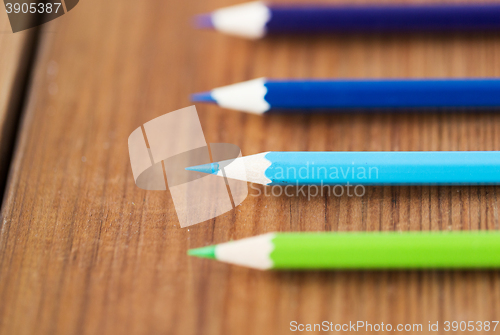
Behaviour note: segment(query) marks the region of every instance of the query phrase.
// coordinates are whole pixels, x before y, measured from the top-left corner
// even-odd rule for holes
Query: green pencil
[[[334,233],[271,233],[206,247],[188,250],[189,255],[213,259],[234,264],[263,270],[268,269],[415,269],[500,268],[500,231],[458,231],[456,232],[376,232]]]

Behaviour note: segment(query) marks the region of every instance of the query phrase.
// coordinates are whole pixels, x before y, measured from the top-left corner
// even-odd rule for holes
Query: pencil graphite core
[[[216,259],[215,252],[216,246],[208,246],[206,247],[205,247],[193,249],[188,250],[188,255],[203,258]]]
[[[217,174],[219,171],[219,164],[217,163],[207,163],[209,164],[205,164],[196,166],[187,167],[184,169],[188,171],[192,171],[199,172],[209,174]]]

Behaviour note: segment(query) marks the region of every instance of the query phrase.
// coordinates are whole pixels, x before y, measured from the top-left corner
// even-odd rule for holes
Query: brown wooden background
[[[11,165],[3,202],[0,241],[0,335],[109,334],[288,334],[290,321],[302,323],[365,321],[372,323],[422,323],[426,329],[428,322],[500,320],[500,275],[499,271],[317,272],[261,272],[186,256],[187,249],[273,231],[438,230],[499,229],[499,187],[369,187],[364,198],[348,197],[259,197],[251,196],[234,211],[210,221],[180,230],[169,192],[146,192],[135,187],[128,157],[127,138],[134,129],[157,116],[189,105],[189,93],[263,76],[279,78],[326,77],[500,77],[500,33],[476,34],[351,35],[347,36],[283,37],[252,41],[191,29],[190,16],[237,2],[232,0],[177,1],[83,0],[71,12],[39,29],[13,35],[8,28],[6,12],[0,11],[0,114],[22,113],[11,163],[7,154],[2,160]],[[207,141],[239,144],[244,155],[273,150],[500,150],[500,113],[473,112],[335,115],[275,115],[260,117],[200,104],[198,110]],[[16,96],[22,89],[14,74],[21,77],[24,68],[30,75],[25,95]],[[37,46],[33,66],[24,58],[30,45]]]

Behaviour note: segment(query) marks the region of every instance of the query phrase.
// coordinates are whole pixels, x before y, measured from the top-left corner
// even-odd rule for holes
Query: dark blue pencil
[[[324,110],[335,111],[349,109],[394,109],[417,108],[500,108],[500,79],[468,79],[384,80],[271,80],[263,78],[214,89],[208,92],[193,94],[191,99],[196,102],[207,102],[216,103],[222,107],[260,114],[264,113],[272,109],[287,111],[299,110],[304,111]]]
[[[267,5],[261,2],[252,2],[216,10],[210,14],[201,15],[197,17],[197,25],[201,28],[212,28],[230,34],[253,38],[259,38],[269,33],[313,33],[336,32],[371,32],[451,31],[500,30],[500,3],[454,4],[425,4],[403,5],[348,5],[344,6],[334,5]]]

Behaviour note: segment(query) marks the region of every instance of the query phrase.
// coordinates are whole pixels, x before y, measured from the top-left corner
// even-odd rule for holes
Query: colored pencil
[[[214,259],[229,263],[263,270],[272,269],[449,269],[500,268],[500,231],[457,231],[455,232],[367,232],[343,233],[271,233],[207,247],[188,250],[188,255]]]
[[[196,27],[204,29],[214,29],[225,33],[253,39],[260,38],[267,34],[279,33],[378,32],[450,31],[475,31],[500,30],[500,4],[496,3],[460,4],[442,4],[356,5],[267,5],[261,2],[251,2],[220,9],[208,14],[199,15],[195,19]]]
[[[370,185],[493,185],[500,184],[500,151],[429,151],[425,152],[266,152],[230,160],[196,166],[188,167],[185,169],[265,185],[343,185],[347,184]]]
[[[331,111],[361,109],[397,109],[420,108],[496,108],[500,107],[500,79],[435,79],[415,80],[411,79],[391,80],[271,80],[263,78],[253,80],[214,89],[212,91],[193,94],[191,98],[193,102],[204,102],[215,103],[222,107],[237,110],[258,114],[262,114],[271,110],[286,111],[302,111],[327,110]]]

